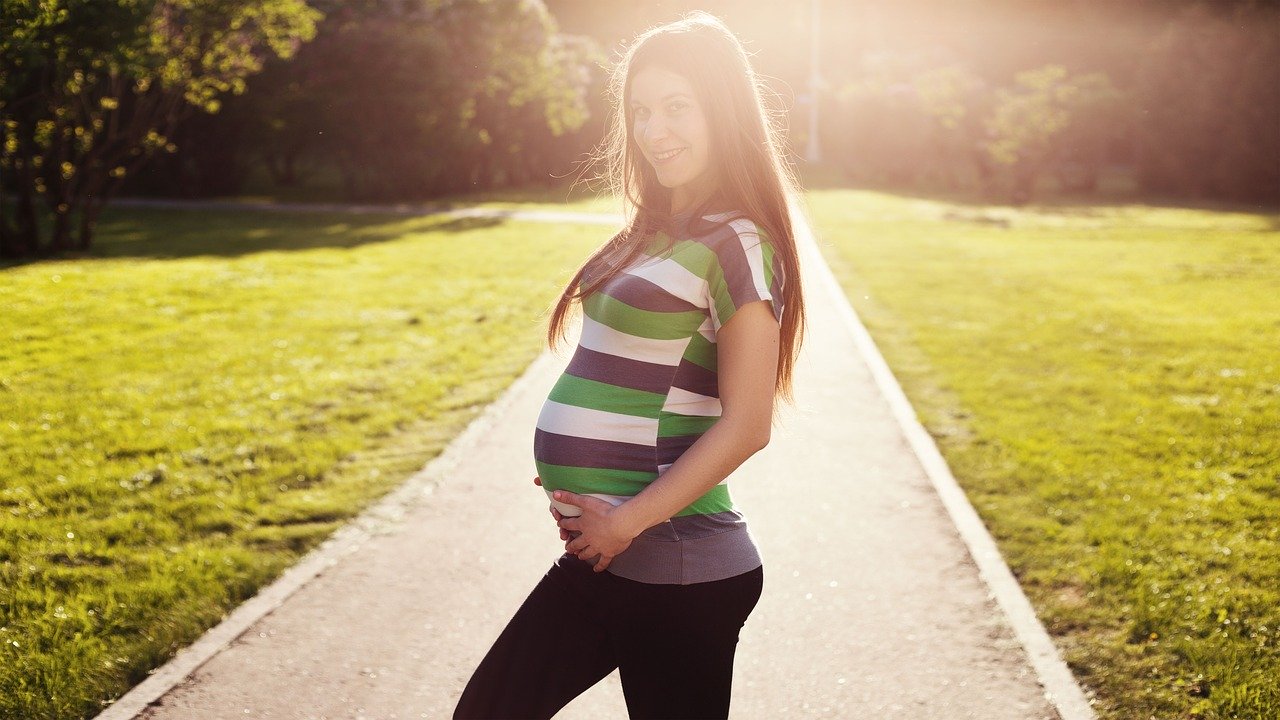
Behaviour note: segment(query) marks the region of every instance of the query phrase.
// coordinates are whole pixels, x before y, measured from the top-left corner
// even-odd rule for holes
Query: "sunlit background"
[[[308,186],[327,188],[349,199],[407,200],[548,183],[577,177],[578,162],[600,137],[607,108],[603,78],[625,42],[643,29],[697,8],[716,13],[745,41],[781,112],[796,161],[818,159],[833,173],[810,175],[811,183],[833,181],[982,194],[989,199],[1019,203],[1063,193],[1272,202],[1280,198],[1280,23],[1271,6],[1245,2],[1037,2],[1029,0],[909,0],[898,2],[598,2],[550,0],[544,3],[312,2],[326,14],[317,36],[288,61],[273,61],[217,114],[201,117],[175,134],[176,152],[138,172],[125,190],[199,196]],[[811,113],[817,112],[817,156],[813,154]]]

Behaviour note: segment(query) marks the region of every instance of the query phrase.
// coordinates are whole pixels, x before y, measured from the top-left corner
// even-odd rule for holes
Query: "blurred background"
[[[339,187],[347,199],[416,200],[448,193],[550,183],[575,171],[575,165],[601,136],[606,108],[605,75],[626,41],[646,28],[696,8],[715,13],[744,40],[773,93],[798,161],[808,154],[810,114],[816,111],[820,157],[849,181],[952,191],[969,189],[1016,202],[1054,191],[1280,202],[1280,22],[1272,7],[1243,2],[968,0],[908,0],[901,2],[649,2],[550,0],[543,2],[314,2],[326,14],[316,38],[290,60],[271,62],[223,112],[203,117],[175,139],[179,149],[139,174],[133,189],[199,195],[240,193],[256,174],[273,186]],[[819,63],[816,105],[810,82],[813,43]]]
[[[899,2],[625,1],[316,0],[272,3],[230,33],[216,31],[215,19],[194,12],[152,29],[152,43],[208,53],[200,63],[151,60],[149,66],[115,47],[100,29],[137,20],[101,4],[29,33],[6,34],[4,100],[6,140],[0,162],[5,196],[59,195],[59,167],[39,166],[41,153],[51,159],[49,128],[79,126],[72,139],[119,145],[122,158],[92,165],[62,153],[78,173],[102,173],[97,195],[241,196],[362,201],[425,200],[470,192],[559,187],[577,177],[586,154],[600,138],[607,110],[605,78],[627,40],[648,27],[700,8],[719,15],[747,43],[810,186],[825,183],[965,195],[1016,204],[1066,195],[1277,204],[1280,198],[1280,23],[1276,4],[1244,0],[904,0]],[[154,112],[137,86],[131,94],[105,74],[115,59],[186,96],[186,101]],[[61,62],[33,81],[40,57],[60,48]],[[8,227],[7,255],[37,241],[18,242]],[[41,102],[22,102],[43,91],[41,83],[55,89]]]

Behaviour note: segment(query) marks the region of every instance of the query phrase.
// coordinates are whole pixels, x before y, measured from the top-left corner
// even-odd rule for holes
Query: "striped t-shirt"
[[[721,415],[717,374],[716,333],[744,303],[768,299],[779,323],[783,310],[781,259],[758,225],[736,213],[702,216],[712,223],[694,223],[704,234],[692,235],[690,214],[675,215],[674,239],[659,231],[639,259],[584,299],[581,337],[570,362],[551,390],[537,420],[534,441],[535,464],[544,488],[591,494],[618,503],[637,494],[674,463]],[[722,579],[755,569],[762,562],[745,520],[730,496],[726,479],[669,520],[644,531],[607,568],[617,575],[645,583],[687,584]]]

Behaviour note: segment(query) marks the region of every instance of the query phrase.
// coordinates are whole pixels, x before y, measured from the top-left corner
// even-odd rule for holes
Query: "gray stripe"
[[[764,565],[742,512],[728,511],[705,515],[688,515],[666,521],[646,530],[609,564],[608,570],[615,575],[642,583],[679,584],[704,583],[731,578]]]
[[[608,568],[609,573],[640,582],[663,584],[688,584],[720,580],[744,573],[761,566],[762,560],[753,537],[744,521],[734,524],[730,529],[712,534],[676,540],[671,539],[678,530],[673,527],[678,522],[687,527],[698,527],[698,516],[675,518],[645,531],[622,553],[615,557]],[[715,515],[728,515],[737,513],[719,513]]]

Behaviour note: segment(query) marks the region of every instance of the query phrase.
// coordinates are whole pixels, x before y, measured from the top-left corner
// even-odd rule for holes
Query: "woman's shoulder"
[[[728,242],[742,243],[751,246],[767,241],[767,234],[762,226],[744,212],[736,211],[727,211],[702,216],[704,225],[693,239],[713,247]]]

